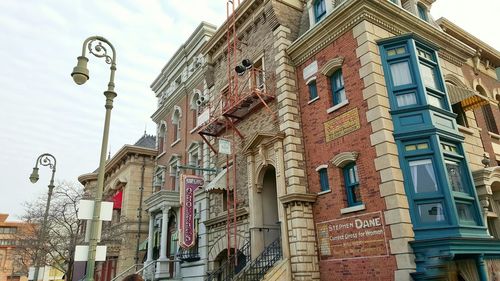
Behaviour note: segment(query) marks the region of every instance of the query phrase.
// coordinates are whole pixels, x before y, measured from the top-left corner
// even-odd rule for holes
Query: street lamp
[[[86,49],[93,55],[99,58],[104,58],[106,63],[111,65],[110,68],[111,72],[107,90],[104,93],[106,100],[105,106],[106,111],[103,136],[102,141],[98,174],[98,181],[94,199],[95,200],[93,214],[90,229],[89,245],[88,258],[86,270],[86,281],[93,281],[94,277],[94,273],[96,252],[98,238],[99,216],[101,208],[102,196],[104,180],[106,155],[107,151],[109,130],[111,111],[113,107],[113,100],[117,95],[114,90],[114,77],[116,69],[116,53],[112,44],[106,38],[99,36],[93,36],[86,39],[83,44],[82,51],[82,55],[77,58],[78,62],[71,75],[76,84],[81,85],[85,83],[89,78],[89,72],[87,68],[88,57],[85,57]],[[111,49],[112,55],[108,55],[107,45]]]
[[[48,153],[44,153],[39,156],[36,161],[35,165],[31,174],[29,178],[33,184],[37,182],[39,178],[38,170],[39,171],[38,165],[44,166],[48,166],[52,171],[51,178],[48,187],[49,188],[45,211],[41,228],[41,232],[37,248],[35,255],[35,262],[34,281],[38,281],[39,270],[40,264],[40,245],[45,245],[45,240],[48,214],[50,205],[51,198],[54,186],[54,177],[56,170],[56,158],[52,155]],[[44,259],[46,254],[44,249],[42,250]]]

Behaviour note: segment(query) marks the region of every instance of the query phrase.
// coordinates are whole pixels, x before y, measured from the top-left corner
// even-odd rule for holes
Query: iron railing
[[[279,236],[275,241],[265,248],[263,252],[245,268],[244,272],[237,277],[236,280],[241,281],[257,281],[261,280],[268,271],[270,269],[274,266],[276,262],[280,260],[282,256],[281,238]]]
[[[177,254],[176,253],[177,259],[181,260],[181,264],[183,262],[192,262],[200,260],[199,247],[199,237],[197,237],[194,246],[188,249],[186,249],[180,248]]]
[[[244,268],[247,263],[250,259],[250,241],[245,243],[243,247],[234,253],[217,269],[209,274],[205,281],[228,281],[232,280],[235,275]],[[238,266],[234,267],[236,255],[238,255]]]
[[[112,277],[111,281],[119,280],[118,279],[130,273],[134,272],[136,268],[142,266],[142,264],[133,264],[133,265],[123,271],[117,275],[113,278]]]

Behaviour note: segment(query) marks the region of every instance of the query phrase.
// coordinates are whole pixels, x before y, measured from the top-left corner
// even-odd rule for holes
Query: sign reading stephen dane
[[[384,256],[388,255],[388,251],[385,234],[383,218],[381,212],[374,212],[356,216],[317,223],[317,227],[319,244],[320,255],[322,260],[345,259],[363,257]]]
[[[181,175],[180,196],[180,218],[180,246],[183,248],[188,248],[192,247],[195,243],[195,238],[194,209],[194,194],[197,189],[202,186],[204,182],[203,178],[197,176],[187,175]]]

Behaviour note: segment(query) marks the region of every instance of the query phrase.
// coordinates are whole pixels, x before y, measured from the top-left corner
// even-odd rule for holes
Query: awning
[[[209,183],[207,185],[205,188],[206,191],[217,192],[221,192],[225,190],[226,190],[226,181],[227,181],[226,177],[227,169],[223,169],[222,171],[218,173],[214,179]],[[230,190],[234,189],[232,188],[233,180],[232,174],[231,172],[229,177],[230,185]]]
[[[452,84],[446,83],[448,93],[450,98],[450,102],[452,105],[457,103],[461,103],[461,105],[464,111],[471,110],[489,103],[488,99],[482,95],[478,92],[464,87],[456,86]]]
[[[121,190],[114,194],[112,199],[113,203],[113,209],[121,209],[122,207],[122,203],[123,191]]]

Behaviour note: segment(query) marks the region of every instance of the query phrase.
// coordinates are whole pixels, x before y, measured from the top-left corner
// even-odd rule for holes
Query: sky
[[[125,144],[132,144],[142,136],[146,130],[148,134],[156,134],[156,128],[150,117],[156,109],[156,100],[150,86],[168,60],[202,20],[219,26],[226,17],[226,0],[106,0],[75,0],[71,1],[55,0],[0,0],[0,213],[11,213],[11,220],[18,219],[23,212],[22,202],[31,201],[46,193],[51,171],[46,167],[40,167],[40,180],[34,185],[28,179],[38,155],[47,152],[53,154],[57,160],[56,181],[68,181],[78,184],[77,176],[96,170],[98,165],[105,111],[103,92],[106,88],[109,76],[109,66],[101,59],[88,54],[90,78],[85,85],[78,86],[72,81],[70,74],[81,51],[83,42],[88,36],[99,35],[105,37],[114,45],[117,53],[116,90],[118,96],[115,100],[111,118],[109,148],[112,154],[116,152]],[[496,12],[500,10],[500,0],[475,0],[472,6],[471,1],[459,0],[437,0],[431,12],[435,19],[444,16],[493,47],[500,51],[500,38],[496,33]]]

